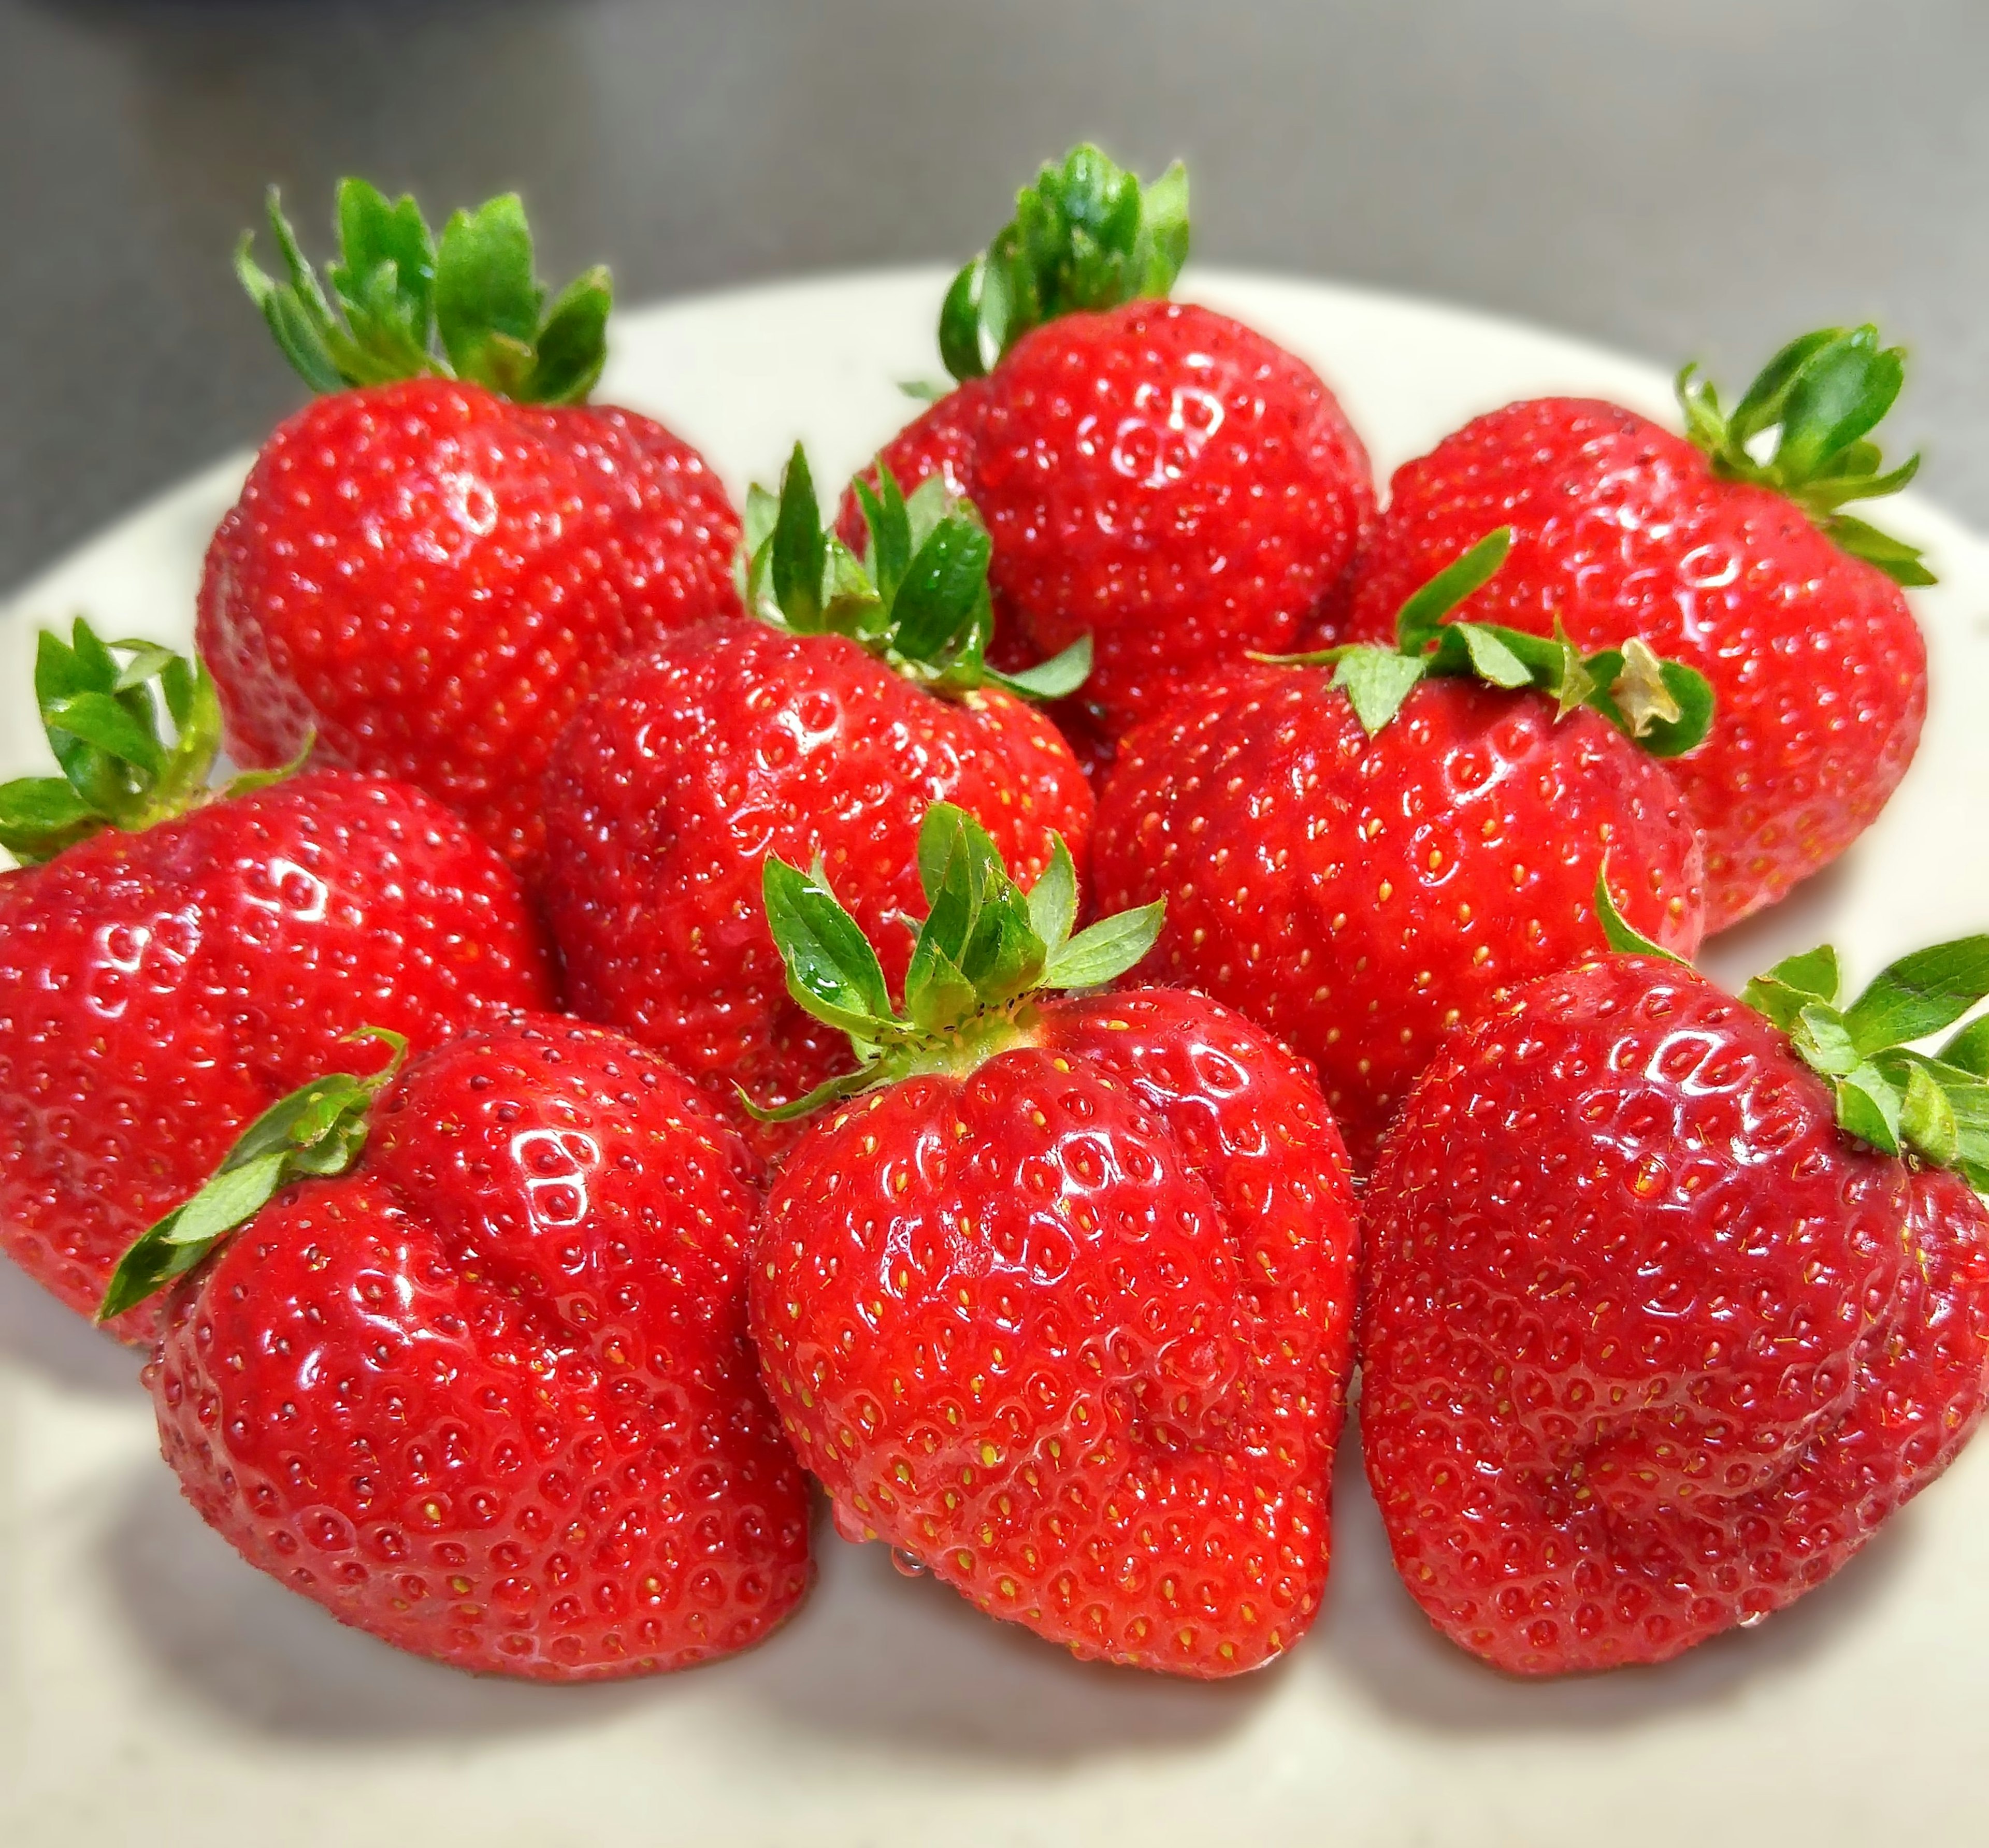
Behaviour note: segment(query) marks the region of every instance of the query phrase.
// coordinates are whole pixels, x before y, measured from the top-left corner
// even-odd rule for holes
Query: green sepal
[[[798,443],[784,472],[778,496],[757,486],[748,494],[734,572],[744,603],[761,620],[794,635],[837,634],[857,643],[894,671],[937,693],[957,697],[991,685],[1035,702],[1063,697],[1078,689],[1091,669],[1092,645],[1087,635],[1048,661],[1017,674],[1001,673],[986,662],[994,621],[988,578],[992,541],[971,502],[948,496],[943,479],[931,477],[906,496],[888,467],[879,464],[876,489],[859,480],[855,491],[867,526],[864,556],[858,558],[831,529],[825,529],[805,452]]]
[[[1825,329],[1799,337],[1773,357],[1730,412],[1722,410],[1716,389],[1689,364],[1678,374],[1677,389],[1689,440],[1707,455],[1717,475],[1770,487],[1793,499],[1843,550],[1870,563],[1903,585],[1927,585],[1936,581],[1922,561],[1920,550],[1839,510],[1846,503],[1897,493],[1914,477],[1919,457],[1888,470],[1878,445],[1867,439],[1895,401],[1904,380],[1905,350],[1880,347],[1874,326]]]
[[[1675,757],[1696,747],[1709,729],[1715,704],[1710,683],[1696,668],[1658,657],[1640,638],[1583,657],[1557,622],[1550,638],[1501,625],[1453,619],[1455,609],[1496,575],[1510,550],[1512,529],[1503,526],[1488,533],[1411,594],[1398,610],[1394,647],[1358,642],[1292,655],[1254,655],[1252,658],[1277,663],[1333,666],[1333,685],[1345,692],[1363,728],[1371,737],[1392,721],[1415,686],[1430,676],[1472,678],[1508,691],[1530,688],[1552,697],[1561,718],[1578,706],[1587,706],[1655,757]]]
[[[1909,1044],[1945,1031],[1989,996],[1989,935],[1977,935],[1930,946],[1899,959],[1884,969],[1857,998],[1844,1004],[1838,956],[1828,946],[1786,959],[1747,984],[1742,1000],[1788,1034],[1796,1054],[1833,1086],[1840,1128],[1889,1155],[1909,1152],[1924,1163],[1960,1172],[1978,1192],[1989,1192],[1989,1014],[1964,1025],[1933,1055]]]
[[[1609,950],[1616,953],[1652,957],[1689,968],[1689,961],[1646,937],[1627,920],[1617,906],[1608,879],[1608,856],[1606,851],[1598,873],[1593,900],[1594,908]]]
[[[1072,148],[1060,164],[1045,164],[1034,183],[1018,193],[1015,215],[954,279],[942,305],[938,338],[943,360],[956,381],[985,376],[1026,332],[1064,313],[1109,309],[1135,300],[1166,296],[1185,260],[1190,239],[1187,175],[1178,161],[1146,185],[1088,143]]]
[[[66,848],[108,827],[136,832],[180,814],[208,798],[208,780],[221,745],[222,722],[218,697],[206,669],[154,642],[137,639],[106,642],[79,615],[66,641],[50,630],[39,635],[33,680],[41,719],[60,777],[23,778],[0,786],[0,844],[22,865],[42,865]]]
[[[1161,927],[1164,906],[1157,902],[1102,920],[1072,936],[1079,899],[1075,867],[1062,839],[1053,836],[1051,861],[1028,895],[1010,877],[998,848],[977,820],[944,801],[929,807],[917,837],[917,865],[927,906],[909,962],[903,1011],[892,1007],[876,953],[823,879],[770,855],[763,874],[767,922],[787,970],[789,993],[807,1012],[849,1034],[859,1068],[784,1105],[764,1108],[741,1092],[749,1112],[760,1121],[790,1121],[859,1091],[923,1071],[964,1070],[1022,1037],[1027,1002],[1040,993],[1099,987],[1127,972],[1152,949]]]
[[[402,1068],[408,1047],[403,1034],[368,1026],[344,1037],[350,1043],[377,1041],[389,1048],[390,1058],[382,1070],[368,1078],[335,1072],[312,1080],[267,1108],[247,1127],[205,1183],[187,1200],[154,1223],[124,1253],[107,1284],[95,1317],[100,1324],[120,1315],[200,1264],[228,1235],[253,1217],[281,1188],[297,1179],[332,1176],[349,1169],[364,1146],[369,1107]]]
[[[286,356],[312,389],[322,392],[424,376],[463,378],[520,402],[568,404],[584,401],[603,368],[612,290],[608,272],[598,266],[575,279],[548,303],[534,272],[533,242],[520,201],[510,194],[453,215],[437,241],[412,197],[391,201],[364,181],[347,177],[338,186],[335,218],[340,254],[326,270],[330,293],[320,285],[272,188],[266,204],[270,231],[283,263],[283,280],[272,279],[254,262],[252,233],[245,235],[235,254],[237,274]]]

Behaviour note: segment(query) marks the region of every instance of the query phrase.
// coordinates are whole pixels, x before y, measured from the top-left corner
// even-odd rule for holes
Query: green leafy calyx
[[[1785,960],[1747,984],[1742,999],[1787,1033],[1798,1055],[1835,1088],[1839,1127],[1889,1155],[1909,1152],[1926,1164],[1956,1169],[1980,1193],[1989,1194],[1989,1016],[1970,1023],[1932,1053],[1913,1050],[1911,1043],[1947,1031],[1989,993],[1989,934],[1944,943],[1903,957],[1885,968],[1855,1000],[1840,1005],[1841,978],[1835,951],[1828,945]]]
[[[244,234],[235,255],[236,272],[286,357],[313,390],[322,392],[424,376],[460,378],[521,402],[567,404],[583,401],[598,379],[605,357],[605,327],[612,300],[609,273],[599,266],[585,272],[549,302],[534,273],[532,237],[518,196],[506,194],[471,212],[458,210],[435,239],[411,196],[391,202],[365,181],[348,177],[338,187],[336,222],[341,253],[321,285],[271,188],[267,215],[286,279],[273,280],[253,261],[254,233]]]
[[[859,1068],[775,1110],[763,1111],[746,1099],[754,1115],[769,1120],[800,1117],[835,1099],[926,1071],[964,1071],[1026,1035],[1029,999],[1044,992],[1093,988],[1110,982],[1137,963],[1158,938],[1164,906],[1158,902],[1103,919],[1073,936],[1079,896],[1075,867],[1061,837],[1055,837],[1052,861],[1027,895],[1009,876],[1000,853],[981,825],[956,806],[937,802],[928,810],[918,837],[918,870],[929,912],[918,928],[900,1009],[893,1008],[877,955],[857,924],[830,891],[820,865],[808,873],[772,855],[764,864],[763,888],[767,919],[785,966],[789,993],[809,1014],[849,1034]]]
[[[1632,637],[1621,647],[1581,655],[1558,624],[1551,638],[1496,624],[1446,620],[1451,611],[1491,580],[1504,563],[1512,541],[1511,528],[1493,530],[1410,595],[1398,613],[1395,647],[1351,643],[1299,655],[1255,657],[1278,662],[1333,666],[1333,685],[1345,692],[1363,728],[1372,736],[1391,722],[1415,685],[1430,676],[1472,677],[1503,689],[1533,689],[1554,699],[1560,716],[1586,705],[1655,757],[1678,756],[1702,742],[1712,721],[1714,696],[1706,678],[1689,665],[1661,658],[1640,638]]]
[[[992,543],[971,503],[948,497],[943,479],[929,479],[906,498],[889,469],[879,465],[877,489],[856,484],[869,534],[861,560],[822,522],[805,454],[797,444],[776,496],[756,485],[748,495],[737,573],[742,601],[764,622],[795,635],[837,634],[856,642],[894,670],[937,692],[955,696],[991,685],[1033,701],[1058,699],[1076,691],[1089,672],[1093,648],[1087,636],[1049,660],[1018,674],[1001,673],[985,661],[994,625],[987,576]]]
[[[61,775],[19,779],[0,785],[0,844],[22,865],[45,864],[63,849],[109,827],[137,832],[209,800],[207,779],[221,745],[222,720],[215,688],[204,667],[159,645],[143,640],[101,641],[84,618],[77,617],[67,642],[49,630],[39,636],[34,685],[42,722]],[[238,776],[221,794],[239,794],[288,774],[292,767]]]
[[[1045,164],[1034,183],[1018,192],[1015,215],[957,276],[945,298],[939,326],[941,357],[957,381],[984,376],[1025,333],[1069,312],[1106,310],[1135,300],[1166,296],[1186,259],[1189,239],[1187,176],[1178,161],[1145,185],[1091,144],[1072,148],[1060,164]]]
[[[388,1047],[391,1056],[382,1070],[369,1078],[333,1073],[313,1080],[271,1106],[248,1127],[202,1189],[147,1230],[124,1254],[107,1288],[96,1318],[101,1323],[124,1313],[201,1262],[231,1233],[253,1217],[280,1189],[296,1180],[334,1176],[349,1169],[364,1146],[369,1108],[402,1068],[408,1046],[405,1036],[384,1028],[363,1027],[345,1037],[350,1042],[378,1041]]]
[[[1893,494],[1906,486],[1918,470],[1919,455],[1886,470],[1879,447],[1868,438],[1895,401],[1904,378],[1905,353],[1900,347],[1882,348],[1874,326],[1855,329],[1826,328],[1799,337],[1775,354],[1730,412],[1722,409],[1714,387],[1690,364],[1679,374],[1677,388],[1689,439],[1709,458],[1716,474],[1773,488],[1794,500],[1843,550],[1869,562],[1904,586],[1935,583],[1917,548],[1841,511],[1847,503]]]

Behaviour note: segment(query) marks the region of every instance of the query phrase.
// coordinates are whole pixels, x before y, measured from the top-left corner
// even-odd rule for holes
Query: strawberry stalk
[[[1918,472],[1919,455],[1889,470],[1869,435],[1891,408],[1904,381],[1904,349],[1879,347],[1876,329],[1869,324],[1852,330],[1828,328],[1799,337],[1774,356],[1730,412],[1722,410],[1715,388],[1689,364],[1679,374],[1676,387],[1689,439],[1709,457],[1721,477],[1766,486],[1788,496],[1846,553],[1869,562],[1903,585],[1930,585],[1937,580],[1922,561],[1920,550],[1840,510],[1848,502],[1891,495],[1903,489]]]
[[[994,624],[987,577],[992,543],[971,502],[949,498],[943,479],[930,478],[906,498],[889,469],[880,465],[877,489],[856,483],[868,532],[862,560],[823,525],[805,454],[797,443],[777,497],[756,484],[749,492],[735,574],[743,604],[767,624],[798,635],[837,634],[857,643],[895,671],[939,694],[958,696],[990,685],[1035,702],[1059,699],[1078,689],[1091,669],[1092,645],[1088,636],[1026,672],[1006,675],[984,659]]]
[[[1916,1050],[1913,1043],[1942,1034],[1989,996],[1989,935],[1974,935],[1913,952],[1889,965],[1852,1000],[1844,1002],[1837,953],[1828,944],[1785,959],[1747,983],[1740,998],[1786,1034],[1795,1054],[1833,1088],[1840,1130],[1889,1156],[1909,1155],[1924,1165],[1954,1169],[1984,1197],[1989,1197],[1989,1014],[1970,1021],[1933,1051]],[[1612,901],[1605,868],[1598,882],[1595,905],[1612,950],[1679,961],[1624,920]]]
[[[605,358],[605,328],[613,298],[608,271],[598,266],[585,271],[549,302],[534,273],[533,239],[518,195],[503,195],[472,212],[458,210],[435,239],[412,196],[391,201],[364,180],[347,177],[338,186],[336,218],[340,254],[321,285],[271,188],[267,198],[268,218],[286,279],[274,281],[252,259],[253,232],[245,234],[235,252],[235,272],[286,357],[316,392],[425,376],[463,379],[520,402],[564,404],[583,401],[599,377]]]
[[[920,925],[906,980],[903,1010],[893,1008],[876,950],[830,889],[821,866],[808,873],[772,855],[764,863],[763,895],[767,922],[784,963],[789,993],[808,1014],[848,1034],[859,1068],[778,1108],[763,1110],[741,1091],[747,1109],[762,1122],[797,1119],[839,1098],[923,1072],[965,1073],[1004,1048],[1027,1041],[1032,997],[1047,993],[1100,987],[1134,966],[1158,939],[1164,906],[1158,902],[1103,919],[1073,936],[1079,895],[1075,866],[1061,836],[1055,836],[1052,862],[1027,895],[1010,878],[999,851],[979,824],[959,808],[942,801],[928,808],[918,837],[918,868],[929,913]]]
[[[1640,638],[1584,656],[1557,623],[1552,638],[1500,625],[1446,619],[1452,611],[1489,581],[1505,562],[1513,538],[1510,526],[1494,530],[1411,594],[1397,613],[1395,647],[1352,643],[1298,655],[1252,658],[1277,664],[1334,666],[1331,685],[1345,692],[1365,732],[1373,736],[1393,720],[1414,687],[1430,676],[1472,678],[1509,691],[1531,689],[1555,699],[1559,716],[1587,706],[1655,757],[1682,756],[1702,742],[1711,723],[1715,697],[1706,678],[1690,666],[1660,658]]]
[[[374,1101],[400,1071],[408,1046],[403,1034],[370,1026],[344,1036],[349,1042],[378,1041],[389,1048],[390,1057],[383,1069],[368,1078],[334,1072],[315,1078],[273,1105],[250,1124],[200,1190],[142,1233],[124,1254],[108,1283],[96,1318],[100,1325],[122,1315],[199,1264],[232,1232],[254,1217],[281,1188],[295,1180],[342,1174],[356,1161],[366,1142],[368,1114]]]
[[[40,718],[60,776],[17,779],[0,786],[0,844],[21,865],[39,865],[106,828],[139,832],[210,800],[208,779],[221,746],[222,721],[215,689],[204,665],[147,640],[104,641],[78,616],[67,643],[49,630],[39,635],[34,679]],[[232,780],[220,794],[234,795],[275,782],[297,766],[245,773]]]
[[[1066,313],[1110,309],[1134,300],[1167,296],[1187,256],[1189,240],[1187,176],[1179,161],[1145,184],[1088,143],[1072,148],[1060,164],[1045,164],[1034,184],[1018,192],[1015,215],[957,276],[945,297],[938,331],[942,359],[955,380],[983,377],[1031,329]]]

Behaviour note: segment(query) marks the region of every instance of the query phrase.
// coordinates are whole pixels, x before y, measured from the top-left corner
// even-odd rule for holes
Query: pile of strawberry
[[[1900,586],[1931,581],[1914,551],[1842,509],[1906,483],[1870,440],[1902,374],[1869,327],[1794,341],[1730,410],[1687,370],[1683,438],[1613,404],[1552,399],[1492,411],[1398,472],[1384,509],[1335,397],[1305,363],[1232,319],[1167,298],[1188,242],[1184,176],[1143,184],[1088,147],[1044,171],[944,299],[939,344],[957,380],[825,513],[802,452],[739,512],[698,455],[650,419],[587,401],[604,360],[609,282],[593,270],[548,300],[514,198],[429,228],[415,205],[347,181],[322,283],[272,200],[283,279],[237,267],[316,399],[274,433],[210,547],[193,662],[144,641],[43,636],[35,683],[58,774],[1,788],[0,1244],[58,1298],[144,1349],[165,1456],[200,1514],[262,1569],[388,1642],[466,1668],[571,1680],[676,1668],[756,1643],[798,1606],[810,1580],[809,1476],[838,1527],[1082,1656],[1205,1677],[1259,1666],[1304,1634],[1328,1573],[1333,1457],[1357,1373],[1364,1457],[1405,1587],[1445,1634],[1499,1667],[1535,1674],[1664,1659],[1820,1584],[1960,1450],[1989,1383],[1988,936],[1906,956],[1847,1004],[1829,949],[1787,960],[1731,997],[1689,966],[1699,943],[1831,861],[1876,817],[1913,755],[1927,692],[1924,648]]]

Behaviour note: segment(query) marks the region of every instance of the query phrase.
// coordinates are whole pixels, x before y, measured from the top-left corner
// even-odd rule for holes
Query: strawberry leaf
[[[1084,989],[1104,985],[1132,969],[1148,953],[1157,939],[1164,920],[1164,903],[1157,901],[1100,921],[1072,938],[1057,951],[1044,972],[1045,984],[1062,989]]]
[[[1105,310],[1137,299],[1165,296],[1187,256],[1190,234],[1187,176],[1178,163],[1146,186],[1091,144],[1072,148],[1060,165],[1044,165],[1033,184],[1018,192],[1015,218],[953,279],[942,306],[938,335],[942,360],[957,381],[986,375],[1023,334],[1045,322],[1073,311]]]
[[[1608,856],[1606,852],[1598,878],[1592,903],[1608,948],[1616,953],[1653,957],[1689,968],[1689,962],[1644,936],[1624,917],[1616,905],[1608,880]]]
[[[457,377],[524,402],[566,404],[581,401],[598,380],[604,362],[612,288],[605,269],[591,268],[565,286],[549,305],[534,272],[532,239],[520,201],[509,194],[452,215],[438,242],[432,238],[418,205],[408,196],[391,202],[364,180],[345,178],[337,193],[337,258],[327,267],[328,297],[271,189],[267,216],[285,271],[280,283],[265,274],[253,260],[253,233],[244,236],[235,255],[237,274],[287,359],[317,392],[423,376]]]
[[[1078,909],[1078,885],[1075,865],[1061,835],[1054,837],[1051,860],[1028,895],[1031,926],[1053,959],[1069,939]]]
[[[874,1038],[878,1024],[889,1021],[892,1010],[880,964],[869,942],[819,875],[807,874],[771,855],[763,867],[763,898],[768,923],[787,972],[788,987],[798,1004],[825,1022],[856,1035]]]
[[[191,1197],[151,1226],[125,1252],[111,1276],[96,1315],[99,1322],[108,1322],[143,1301],[168,1283],[194,1268],[232,1232],[254,1217],[279,1190],[293,1179],[341,1173],[356,1160],[365,1142],[367,1115],[374,1099],[397,1076],[406,1056],[405,1037],[387,1029],[364,1027],[346,1036],[348,1041],[378,1041],[390,1049],[386,1066],[369,1078],[333,1073],[313,1080],[264,1110],[246,1129],[206,1183]]]

